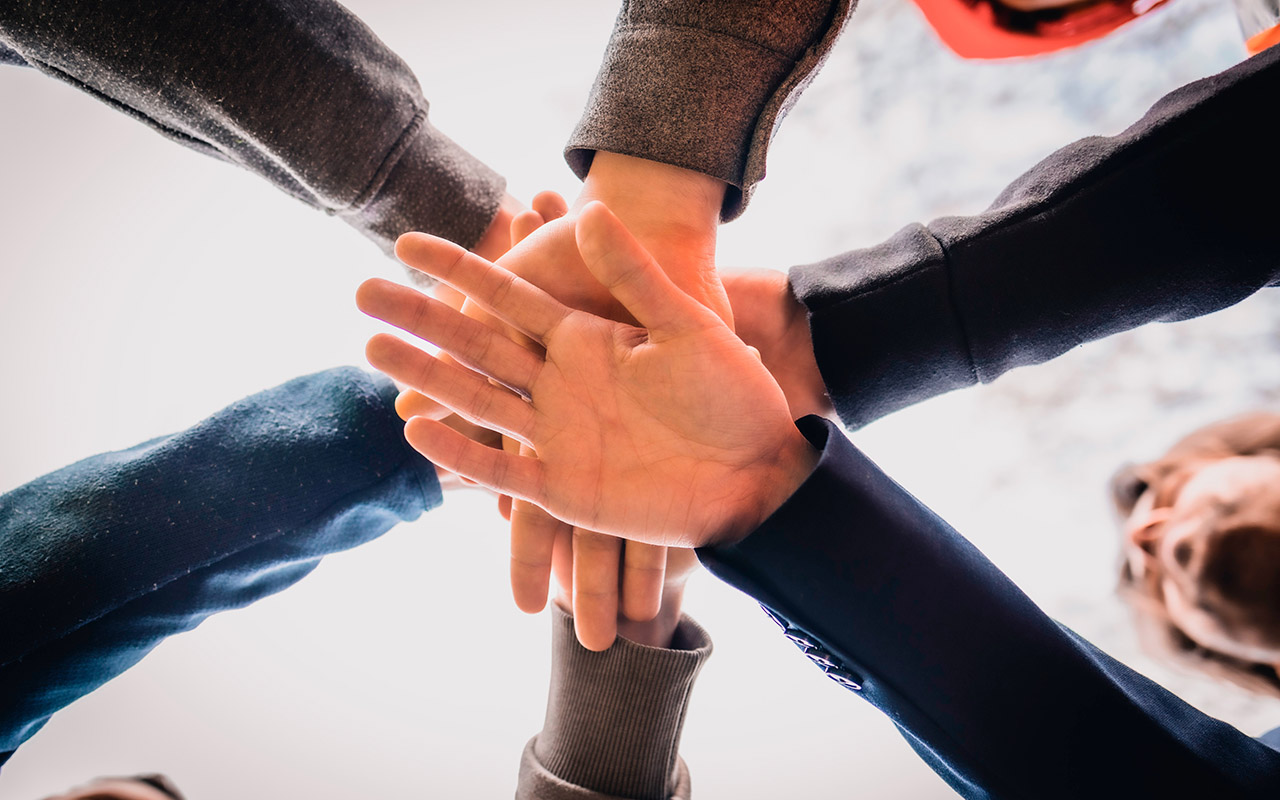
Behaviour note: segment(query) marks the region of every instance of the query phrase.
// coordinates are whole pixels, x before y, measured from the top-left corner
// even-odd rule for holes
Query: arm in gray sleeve
[[[350,12],[329,0],[223,0],[201,3],[176,3],[163,0],[88,2],[81,0],[13,0],[0,5],[0,62],[23,62],[95,96],[188,147],[248,169],[311,206],[340,217],[389,252],[397,236],[409,230],[427,231],[472,248],[496,214],[505,184],[501,178],[432,126],[427,117],[428,105],[411,70]]]
[[[620,637],[607,651],[594,652],[581,647],[574,634],[572,618],[553,604],[552,675],[544,730],[528,743],[522,757],[516,800],[689,800],[690,780],[688,769],[678,755],[680,737],[694,681],[712,649],[708,634],[688,617],[681,618],[670,649],[643,646]]]
[[[791,289],[808,309],[815,357],[843,423],[854,428],[911,404],[957,388],[990,381],[1014,367],[1047,361],[1081,344],[1148,323],[1184,320],[1230,306],[1264,287],[1280,283],[1280,254],[1275,239],[1280,162],[1275,157],[1276,96],[1280,96],[1280,48],[1273,48],[1217,75],[1190,84],[1162,98],[1141,120],[1118,136],[1085,138],[1054,153],[1011,184],[983,214],[906,227],[886,243],[790,270]]]
[[[742,213],[755,184],[764,177],[766,152],[779,123],[821,66],[853,9],[853,0],[804,0],[701,3],[697,0],[625,0],[583,115],[566,146],[566,160],[577,175],[585,179],[595,151],[600,150],[656,161],[707,174],[730,184],[721,212],[726,222]]]

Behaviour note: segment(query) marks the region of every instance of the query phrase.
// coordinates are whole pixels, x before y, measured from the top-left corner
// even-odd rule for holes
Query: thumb
[[[707,327],[708,317],[720,319],[682,291],[669,279],[660,266],[619,220],[602,202],[591,202],[580,212],[575,232],[580,254],[591,272],[651,335],[674,336]]]

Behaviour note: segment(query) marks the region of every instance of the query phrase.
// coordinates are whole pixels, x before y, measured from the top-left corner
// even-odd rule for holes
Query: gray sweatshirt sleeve
[[[751,0],[747,2],[702,2],[698,0],[625,0],[583,115],[566,146],[566,159],[578,177],[585,178],[596,150],[639,157],[704,173],[729,183],[721,218],[730,221],[743,211],[754,186],[764,177],[766,151],[777,127],[825,59],[853,9],[854,0]]]
[[[1163,98],[1140,120],[1118,136],[1086,138],[1060,149],[1020,177],[982,214],[907,226],[886,243],[790,270],[791,289],[808,309],[816,359],[837,411],[845,425],[856,428],[898,409],[950,390],[993,380],[1011,368],[1047,361],[1081,344],[1148,323],[1185,320],[1232,305],[1264,287],[1280,284],[1280,254],[1275,239],[1280,162],[1272,156],[1280,85],[1280,48],[1272,48],[1222,73],[1187,85]]]
[[[687,616],[680,620],[671,649],[646,647],[620,637],[610,649],[596,653],[583,648],[576,640],[572,618],[553,604],[552,676],[544,729],[528,743],[522,757],[516,800],[606,800],[611,797],[632,800],[689,800],[690,779],[687,767],[678,756],[679,741],[693,685],[712,648],[708,633]]]
[[[0,4],[0,62],[24,62],[99,98],[185,146],[248,169],[311,206],[340,217],[389,252],[397,236],[409,230],[427,231],[471,248],[478,241],[496,213],[505,181],[432,126],[427,117],[428,105],[411,70],[350,12],[329,0],[225,0],[184,4],[167,0],[12,0]]]

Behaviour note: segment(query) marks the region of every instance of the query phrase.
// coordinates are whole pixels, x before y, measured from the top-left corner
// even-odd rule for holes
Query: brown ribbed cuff
[[[561,783],[591,793],[644,800],[665,800],[678,794],[682,774],[687,796],[687,776],[678,761],[678,746],[687,706],[696,676],[711,652],[709,635],[691,619],[683,616],[677,628],[672,649],[648,647],[620,638],[605,652],[588,651],[576,641],[572,618],[557,607],[553,611],[552,676],[544,730],[530,743],[525,760],[536,762],[522,768],[522,788],[531,766],[539,767]]]
[[[407,231],[421,231],[445,238],[469,249],[480,240],[496,214],[505,189],[505,180],[433,126],[423,110],[417,114],[359,199],[339,215],[391,255],[397,238]]]

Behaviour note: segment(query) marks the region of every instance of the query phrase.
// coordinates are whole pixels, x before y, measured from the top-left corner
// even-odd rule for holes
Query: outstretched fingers
[[[470,318],[439,301],[410,288],[382,279],[369,279],[357,289],[357,305],[364,313],[387,322],[438,346],[457,361],[485,374],[526,395],[542,366],[542,358],[481,323]]]
[[[376,334],[366,346],[366,356],[370,364],[393,379],[410,386],[477,425],[499,431],[525,442],[529,442],[533,432],[536,414],[532,406],[506,389],[496,386],[478,374],[430,355],[390,334]]]
[[[433,276],[460,291],[485,310],[540,342],[572,311],[534,285],[447,240],[421,233],[406,233],[397,240],[396,255],[408,266]]]
[[[661,267],[609,209],[599,202],[591,202],[583,209],[578,218],[576,236],[580,254],[591,272],[653,337],[659,339],[698,330],[707,326],[710,318],[719,319],[703,305],[694,300],[671,281]]]
[[[434,464],[498,492],[536,502],[542,493],[544,484],[541,466],[535,458],[512,454],[477,443],[440,422],[416,416],[405,425],[405,436],[409,444]]]

